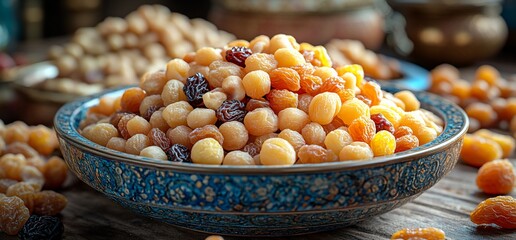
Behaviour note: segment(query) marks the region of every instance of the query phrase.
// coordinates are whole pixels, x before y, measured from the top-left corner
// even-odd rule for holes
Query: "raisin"
[[[383,93],[380,87],[381,86],[372,81],[366,81],[362,87],[361,90],[361,94],[371,100],[371,104],[367,104],[371,106],[377,105],[379,104],[383,97]]]
[[[169,160],[173,162],[192,162],[190,157],[190,153],[187,147],[183,145],[179,144],[173,144],[166,152],[167,155]]]
[[[22,154],[26,158],[30,158],[39,156],[39,153],[27,144],[26,143],[18,142],[14,142],[12,143],[7,145],[3,152],[5,153],[3,154],[10,154],[8,153],[15,154]]]
[[[25,223],[26,223],[30,216],[29,210],[25,206],[23,200],[17,197],[4,197],[0,199],[0,231],[2,231],[9,235],[16,235],[23,227]]]
[[[300,87],[302,91],[307,93],[313,96],[317,94],[320,87],[322,83],[322,81],[320,77],[311,74],[307,74],[302,77],[300,81]]]
[[[488,194],[507,194],[511,192],[515,184],[516,180],[516,176],[514,172],[514,168],[511,162],[506,159],[504,160],[496,160],[485,163],[478,171],[476,182],[477,186],[484,192]]]
[[[390,122],[380,113],[376,114],[372,114],[370,117],[374,122],[375,123],[376,131],[377,132],[384,130],[385,130],[393,134],[394,134],[395,130],[391,122]]]
[[[33,196],[34,208],[33,213],[40,215],[46,215],[51,216],[59,214],[66,206],[68,202],[65,196],[59,193],[49,190],[44,190],[46,191],[36,192]]]
[[[183,88],[184,91],[188,101],[192,106],[197,107],[203,106],[203,100],[202,96],[206,93],[209,92],[209,85],[207,79],[200,73],[196,73],[195,75],[191,76],[186,79],[186,83]]]
[[[218,141],[222,146],[224,140],[223,136],[215,125],[206,125],[206,126],[199,128],[194,129],[193,131],[189,133],[189,137],[191,144],[195,144],[198,141],[205,138],[213,138]]]
[[[366,105],[371,106],[372,104],[372,100],[367,97],[363,95],[359,94],[360,95],[356,95],[356,98],[365,103]]]
[[[297,154],[299,158],[298,162],[296,163],[303,164],[310,164],[317,163],[332,162],[337,160],[337,155],[330,150],[328,150],[318,145],[305,145],[300,148],[299,147],[299,152]]]
[[[270,107],[270,103],[266,100],[265,99],[261,100],[255,99],[250,99],[247,103],[245,109],[245,110],[249,112],[254,110],[258,108],[266,108]]]
[[[348,100],[353,98],[355,95],[354,89],[349,89],[345,88],[345,81],[340,77],[330,77],[323,82],[321,86],[318,90],[319,93],[326,92],[333,92],[338,94],[342,102],[344,102]]]
[[[125,139],[127,139],[131,137],[127,128],[127,124],[133,117],[138,116],[135,114],[129,114],[122,116],[118,122],[117,127],[118,130],[121,136]]]
[[[245,116],[247,112],[245,109],[246,107],[244,103],[238,100],[234,99],[232,100],[228,100],[224,101],[221,105],[216,111],[216,118],[222,122],[236,121],[243,122]]]
[[[56,189],[61,188],[65,181],[66,181],[68,173],[68,169],[65,163],[61,158],[57,156],[52,156],[46,163],[44,167],[44,171],[42,172],[45,178],[45,187],[51,189]]]
[[[282,90],[272,89],[268,95],[267,93],[267,100],[269,101],[270,105],[270,106],[276,114],[280,112],[281,110],[292,107],[292,108],[296,108],[298,104],[298,94],[292,92],[288,90]]]
[[[441,229],[430,227],[426,228],[422,228],[410,229],[406,228],[396,232],[391,236],[391,239],[401,239],[405,240],[414,239],[425,239],[440,240],[444,240],[446,239],[445,234]]]
[[[32,215],[25,224],[21,230],[18,235],[21,240],[37,240],[42,239],[53,240],[57,240],[61,239],[64,231],[64,226],[60,219],[56,217],[50,216],[44,216]]]
[[[114,112],[116,113],[112,114],[109,120],[110,123],[114,126],[118,126],[119,123],[122,118],[123,117],[127,115],[132,115],[134,116],[135,114],[127,112]],[[98,120],[94,122],[98,122]]]
[[[349,133],[353,139],[353,140],[357,141],[361,141],[367,143],[369,143],[374,136],[376,132],[376,129],[374,121],[364,116],[362,116],[354,120],[351,123],[348,128]]]
[[[258,155],[261,149],[261,145],[254,143],[250,143],[246,145],[245,145],[242,150],[246,152],[250,155],[254,157],[254,156]]]
[[[293,69],[281,67],[273,70],[269,72],[270,79],[272,88],[279,89],[279,90],[284,89],[292,91],[298,91],[300,88],[300,77],[298,72]]]
[[[149,120],[153,113],[161,108],[163,106],[156,105],[152,105],[148,107],[144,114],[142,114],[142,117],[146,119],[147,120]]]
[[[153,145],[155,145],[159,147],[163,150],[165,151],[170,148],[171,144],[170,140],[165,133],[158,128],[152,128],[150,132],[149,130],[148,136],[151,141]]]
[[[495,224],[503,228],[512,229],[516,229],[516,199],[510,196],[498,196],[496,197],[490,198],[482,202],[471,212],[470,217],[471,221],[476,224]]]
[[[236,46],[226,51],[226,60],[240,66],[241,67],[245,68],[245,61],[252,53],[251,49],[244,47],[240,47]]]
[[[145,91],[138,87],[133,87],[135,88],[130,88],[125,91],[122,96],[121,101],[121,110],[134,113],[138,113],[141,102],[142,102],[146,95]]]
[[[6,193],[8,188],[13,185],[17,184],[18,182],[18,181],[10,179],[0,179],[0,193]]]
[[[23,200],[26,207],[28,208],[29,212],[32,212],[34,208],[34,193],[35,193],[41,188],[40,184],[39,186],[35,186],[31,183],[23,182],[19,182],[9,187],[6,192],[6,196],[9,197],[16,196]]]
[[[405,151],[416,147],[419,146],[419,141],[417,137],[411,134],[407,134],[409,135],[405,135],[398,138],[396,138],[396,146],[395,153]]]
[[[412,135],[413,133],[412,129],[410,127],[404,126],[400,126],[395,130],[394,135],[397,138],[399,138],[406,135]]]

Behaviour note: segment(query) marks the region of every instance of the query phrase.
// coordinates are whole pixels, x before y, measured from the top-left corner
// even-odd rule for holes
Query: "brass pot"
[[[494,55],[502,48],[507,38],[507,26],[500,15],[501,9],[501,0],[458,0],[454,1],[438,0],[388,0],[389,4],[403,15],[406,21],[405,31],[407,39],[402,36],[404,32],[396,33],[393,43],[398,52],[405,55],[422,64],[429,65],[434,65],[442,63],[448,63],[456,65],[467,65]]]

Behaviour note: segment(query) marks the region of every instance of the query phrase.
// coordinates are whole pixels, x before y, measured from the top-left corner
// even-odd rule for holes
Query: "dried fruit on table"
[[[511,192],[516,182],[516,175],[514,171],[514,168],[511,162],[506,159],[504,160],[496,160],[485,163],[478,171],[476,182],[477,186],[484,192],[488,194],[507,194]]]
[[[232,48],[226,51],[226,55],[225,57],[228,62],[231,62],[244,68],[246,67],[245,62],[245,61],[248,57],[252,55],[252,51],[249,48],[245,47],[232,47]]]
[[[516,147],[516,140],[513,138],[509,136],[501,134],[496,133],[487,129],[482,129],[475,132],[474,135],[480,136],[494,141],[499,144],[502,149],[503,155],[502,153],[502,158],[506,158],[510,156],[514,151]]]
[[[41,154],[48,155],[54,151],[58,147],[57,139],[55,135],[52,130],[42,125],[37,126],[33,127],[29,130],[29,137],[28,144],[37,151]]]
[[[25,158],[22,154],[4,154],[0,159],[0,168],[4,170],[7,178],[17,180],[22,180],[21,177],[21,171],[23,167],[27,165],[27,162]]]
[[[64,227],[62,222],[58,217],[48,216],[44,216],[32,215],[25,224],[21,230],[18,235],[21,240],[30,240],[43,239],[54,240],[61,239],[64,231]]]
[[[33,212],[34,214],[51,216],[59,214],[66,206],[68,202],[67,198],[63,195],[59,193],[49,190],[44,190],[46,191],[37,192],[33,194],[34,207]]]
[[[490,198],[482,202],[471,212],[470,217],[471,221],[476,224],[495,224],[503,228],[512,229],[516,229],[516,199],[510,196],[498,196],[496,197]]]
[[[0,180],[0,193],[5,194],[8,188],[13,185],[19,182],[16,180],[3,178],[1,179]]]
[[[503,153],[501,147],[494,141],[483,137],[470,134],[465,134],[464,140],[460,155],[463,161],[470,165],[475,167],[479,167],[488,162],[496,159],[500,159]]]
[[[29,218],[30,216],[29,211],[24,204],[23,200],[17,197],[4,197],[0,199],[0,231],[2,231],[9,235],[14,235],[18,233],[22,228]]]
[[[431,240],[442,240],[446,239],[444,231],[440,229],[432,227],[427,227],[429,228],[419,228],[411,229],[405,228],[401,230],[394,233],[391,237],[392,240],[393,239],[399,240],[397,239],[410,240],[424,239]]]
[[[67,178],[68,173],[68,169],[64,161],[60,157],[56,156],[52,156],[45,164],[43,174],[45,178],[45,187],[51,189],[58,189],[62,187]]]
[[[189,103],[194,107],[203,106],[203,100],[202,96],[206,93],[210,91],[208,82],[204,76],[204,75],[200,73],[196,73],[196,74],[187,78],[186,83],[183,88],[185,94]]]
[[[6,196],[9,197],[15,196],[18,197],[23,200],[25,205],[31,214],[34,208],[34,194],[40,190],[42,186],[38,185],[36,186],[31,183],[23,182],[19,182],[9,187],[6,192]]]

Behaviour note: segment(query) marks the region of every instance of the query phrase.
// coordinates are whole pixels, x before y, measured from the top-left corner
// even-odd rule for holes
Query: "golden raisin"
[[[123,94],[121,100],[121,105],[122,111],[137,113],[139,112],[140,105],[146,95],[144,90],[138,87],[134,87],[126,90]]]
[[[353,98],[343,103],[342,104],[341,109],[339,113],[337,115],[344,123],[345,124],[349,126],[354,120],[360,117],[364,117],[369,118],[370,116],[370,108],[364,103],[358,99],[357,98]]]
[[[45,163],[43,174],[45,178],[45,184],[46,188],[53,189],[57,189],[62,187],[67,178],[68,170],[68,169],[65,163],[60,157],[54,156],[53,156]]]
[[[471,221],[476,224],[495,224],[503,228],[512,229],[516,229],[516,199],[510,196],[498,196],[496,197],[490,198],[482,202],[471,212],[470,217]]]
[[[317,163],[332,162],[336,160],[337,159],[337,155],[330,150],[328,150],[318,145],[305,145],[300,148],[298,153],[297,154],[298,158],[300,159],[296,163],[303,164],[310,164]]]
[[[441,229],[430,227],[426,228],[420,228],[410,229],[406,228],[398,231],[394,233],[391,237],[391,239],[396,239],[396,240],[400,239],[405,240],[415,240],[419,239],[424,240],[422,239],[433,240],[444,240],[446,239],[445,234]]]
[[[298,91],[300,88],[300,77],[298,73],[298,72],[293,69],[289,68],[282,67],[273,70],[269,72],[270,79],[272,88],[279,89],[279,90],[284,89],[291,91]]]
[[[59,214],[67,205],[68,201],[64,195],[49,190],[45,190],[40,192],[34,193],[34,213],[40,215],[47,215],[51,216]]]
[[[207,138],[212,138],[216,140],[222,145],[224,141],[224,137],[223,136],[215,125],[207,125],[202,127],[194,129],[189,135],[190,142],[192,145],[199,141],[199,140]]]
[[[44,155],[48,155],[54,151],[58,147],[57,139],[51,129],[48,128],[42,125],[35,126],[37,127],[32,127],[29,131],[29,137],[28,144],[33,148],[40,153]]]
[[[497,114],[489,104],[477,102],[473,103],[468,105],[465,109],[466,112],[468,116],[477,119],[480,123],[482,127],[489,127],[495,122],[497,118]]]
[[[516,140],[512,137],[501,134],[496,133],[487,129],[482,129],[475,132],[474,135],[477,135],[494,141],[499,144],[503,152],[502,157],[502,158],[506,158],[510,156],[514,152],[516,145]]]
[[[269,102],[270,106],[273,110],[275,113],[279,113],[281,110],[292,107],[296,108],[298,104],[298,94],[292,92],[288,90],[282,90],[272,89],[267,95],[267,99]]]
[[[346,82],[340,77],[335,76],[329,78],[325,80],[319,88],[318,91],[319,93],[328,92],[333,92],[338,94],[342,102],[344,102],[351,99],[355,96],[355,92],[354,89],[350,89],[346,88],[345,84]]]
[[[504,160],[496,160],[485,163],[478,171],[476,182],[477,186],[484,192],[488,194],[507,194],[511,192],[515,184],[516,180],[516,176],[514,172],[514,168],[511,162],[506,159]]]
[[[17,197],[4,197],[0,199],[0,231],[4,232],[9,235],[16,235],[22,228],[27,220],[29,219],[30,215],[29,210],[25,206],[23,200]]]
[[[419,141],[417,137],[411,134],[406,134],[408,135],[404,135],[398,138],[396,138],[396,147],[395,151],[396,153],[408,150],[419,146]]]
[[[301,91],[309,94],[313,96],[317,94],[319,92],[318,90],[320,87],[322,83],[322,79],[319,77],[311,74],[307,74],[303,76],[302,75],[300,82]]]
[[[376,132],[376,129],[374,121],[367,117],[363,116],[362,116],[352,121],[348,128],[349,133],[353,139],[355,141],[359,141],[367,143],[369,143],[374,136]]]
[[[371,106],[374,106],[379,104],[383,97],[383,95],[382,91],[380,87],[377,83],[370,81],[366,81],[363,85],[361,89],[361,94],[371,100]]]
[[[370,145],[372,150],[374,154],[374,156],[382,156],[389,155],[394,153],[396,148],[396,140],[394,136],[390,132],[385,130],[380,130],[382,131],[377,132],[371,140]]]

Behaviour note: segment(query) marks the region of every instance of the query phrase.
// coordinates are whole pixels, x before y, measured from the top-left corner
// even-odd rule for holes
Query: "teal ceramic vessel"
[[[423,107],[445,120],[445,130],[434,141],[408,151],[370,160],[297,165],[286,167],[262,166],[218,166],[161,161],[118,152],[96,144],[79,135],[77,129],[88,108],[98,103],[99,97],[105,95],[117,96],[122,94],[123,88],[103,93],[66,104],[58,111],[54,122],[65,161],[78,178],[117,203],[142,215],[172,224],[177,227],[214,234],[256,236],[281,236],[305,234],[342,228],[387,212],[412,200],[431,187],[450,171],[458,160],[463,139],[468,127],[468,117],[459,107],[435,95],[422,92],[415,92]]]

